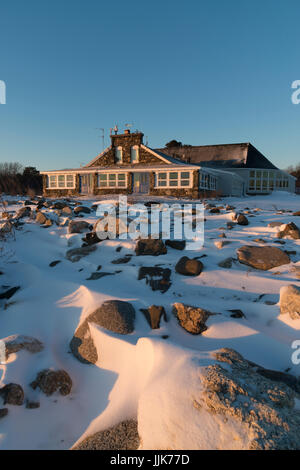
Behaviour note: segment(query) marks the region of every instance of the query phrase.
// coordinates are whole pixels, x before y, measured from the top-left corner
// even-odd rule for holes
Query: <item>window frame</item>
[[[193,183],[192,176],[192,170],[178,170],[174,169],[170,170],[163,169],[165,170],[160,170],[155,172],[155,189],[185,189],[192,188]],[[182,178],[182,173],[188,173],[189,177]],[[159,185],[159,180],[166,182],[166,185]],[[188,181],[188,185],[182,185],[181,182],[184,181]],[[160,175],[166,175],[166,178],[161,178]],[[171,182],[175,182],[176,180],[177,184],[171,184]],[[177,177],[174,175],[177,174]]]
[[[77,176],[73,173],[58,173],[54,174],[47,174],[47,189],[75,189],[76,181],[75,176]],[[54,185],[51,181],[51,179],[55,181]],[[72,177],[72,181],[70,181],[70,177]],[[69,182],[68,180],[69,177]]]
[[[97,174],[97,188],[100,189],[126,189],[128,186],[128,173],[124,172],[125,173],[113,172],[102,172]],[[100,184],[100,180],[101,176],[106,178],[106,185],[102,185]],[[124,185],[118,183],[122,182],[124,182]]]
[[[115,147],[115,163],[123,163],[123,150],[122,146],[119,146]],[[120,159],[117,158],[117,152],[120,151]]]
[[[131,164],[135,164],[139,163],[140,158],[139,151],[139,146],[137,145],[133,145],[132,147],[131,145],[130,152],[130,160]],[[136,157],[136,158],[134,161],[132,158],[132,154],[134,150]]]

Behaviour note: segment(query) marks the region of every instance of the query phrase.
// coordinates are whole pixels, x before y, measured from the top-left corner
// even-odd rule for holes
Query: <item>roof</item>
[[[220,168],[255,168],[278,169],[269,160],[250,143],[236,143],[234,144],[226,144],[197,146],[187,146],[159,149],[154,150],[157,152],[162,152],[178,159],[179,158],[185,161],[196,164],[200,164],[204,166]]]

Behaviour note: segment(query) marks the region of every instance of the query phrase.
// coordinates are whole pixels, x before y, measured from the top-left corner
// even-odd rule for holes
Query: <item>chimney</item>
[[[130,129],[126,128],[124,132],[124,134],[129,135],[130,133]]]

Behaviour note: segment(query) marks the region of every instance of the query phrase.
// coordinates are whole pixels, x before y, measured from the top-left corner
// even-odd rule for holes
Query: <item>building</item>
[[[273,189],[282,189],[295,192],[295,185],[294,178],[278,169],[265,157],[250,144],[239,144],[219,146],[191,147],[182,147],[174,149],[153,149],[143,144],[143,133],[137,131],[132,133],[127,128],[123,134],[111,134],[111,145],[82,168],[46,171],[40,173],[43,175],[43,194],[48,197],[56,197],[86,195],[125,194],[142,194],[154,196],[166,196],[185,197],[193,199],[216,194],[224,196],[242,196],[245,192],[252,193],[264,193],[269,192]]]
[[[295,192],[295,184],[296,178],[286,172],[279,169],[267,158],[250,143],[239,143],[235,144],[212,145],[202,146],[178,146],[171,148],[159,149],[167,154],[187,162],[200,165],[206,168],[229,171],[239,176],[243,179],[245,187],[245,193],[250,194],[267,194],[275,190],[279,190]]]

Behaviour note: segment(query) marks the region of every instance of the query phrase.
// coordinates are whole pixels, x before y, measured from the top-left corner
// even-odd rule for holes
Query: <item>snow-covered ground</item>
[[[199,252],[178,251],[168,247],[168,254],[159,256],[134,256],[135,241],[108,240],[97,244],[97,250],[74,264],[65,258],[66,251],[72,247],[81,246],[83,234],[67,234],[67,227],[55,225],[45,229],[27,217],[21,230],[16,231],[16,240],[10,239],[2,243],[3,250],[0,258],[1,282],[3,286],[21,286],[20,290],[0,310],[0,339],[15,334],[26,335],[36,338],[44,344],[44,349],[36,355],[24,350],[10,355],[8,363],[0,365],[0,386],[13,382],[23,386],[26,398],[39,401],[41,406],[37,409],[8,405],[9,414],[0,421],[0,449],[69,449],[80,439],[128,418],[135,417],[140,407],[141,416],[139,426],[156,426],[153,416],[161,414],[177,415],[177,423],[189,420],[189,409],[183,405],[184,397],[195,386],[188,371],[191,357],[195,355],[203,366],[209,363],[211,352],[224,347],[234,348],[248,359],[268,368],[299,375],[299,367],[291,362],[292,342],[300,338],[300,320],[291,320],[288,315],[280,315],[278,303],[280,287],[300,282],[292,268],[295,264],[300,267],[300,240],[285,239],[285,246],[274,243],[278,228],[267,227],[270,222],[295,223],[299,226],[300,218],[281,210],[300,211],[300,197],[282,192],[268,196],[256,196],[209,201],[217,205],[232,204],[238,210],[259,208],[254,217],[249,217],[249,226],[235,226],[233,230],[226,230],[226,222],[232,221],[230,212],[222,210],[220,214],[212,214],[206,211],[205,244]],[[94,326],[90,328],[101,359],[96,365],[81,364],[70,352],[69,343],[80,321],[108,299],[126,300],[134,306],[136,314],[135,330],[131,335],[120,336]],[[231,269],[219,268],[218,263],[228,257],[236,257],[236,251],[242,244],[262,246],[252,240],[262,237],[269,245],[297,252],[291,256],[291,263],[268,271],[258,271],[236,262]],[[203,308],[221,315],[211,316],[207,322],[208,329],[201,335],[191,335],[181,328],[172,314],[172,305],[175,301]],[[48,397],[28,386],[43,368],[65,369],[73,380],[72,393],[66,396],[56,394]],[[142,280],[138,280],[139,266],[153,266],[157,264],[170,268],[172,285],[167,292],[154,291]],[[197,277],[186,277],[176,273],[174,267],[179,258],[185,255],[192,257],[206,255],[202,259],[204,271]],[[154,305],[164,305],[169,322],[162,320],[160,329],[152,331],[140,309]],[[156,427],[154,434],[145,433],[144,448],[168,445],[163,428]],[[193,429],[204,425],[200,421],[187,425],[186,447],[194,448]],[[218,250],[214,244],[223,230],[231,243]],[[97,280],[87,280],[100,264],[101,270],[113,274]],[[116,265],[110,262],[127,254],[134,255],[127,264]],[[231,309],[241,309],[247,318],[234,319],[230,316]],[[93,224],[98,216],[93,212],[81,218]],[[84,199],[83,204],[88,207],[103,201]],[[21,205],[8,205],[7,210],[17,210]],[[54,267],[49,267],[49,263],[56,260],[62,261]],[[209,445],[203,441],[203,449]],[[120,253],[115,250],[122,246]]]

